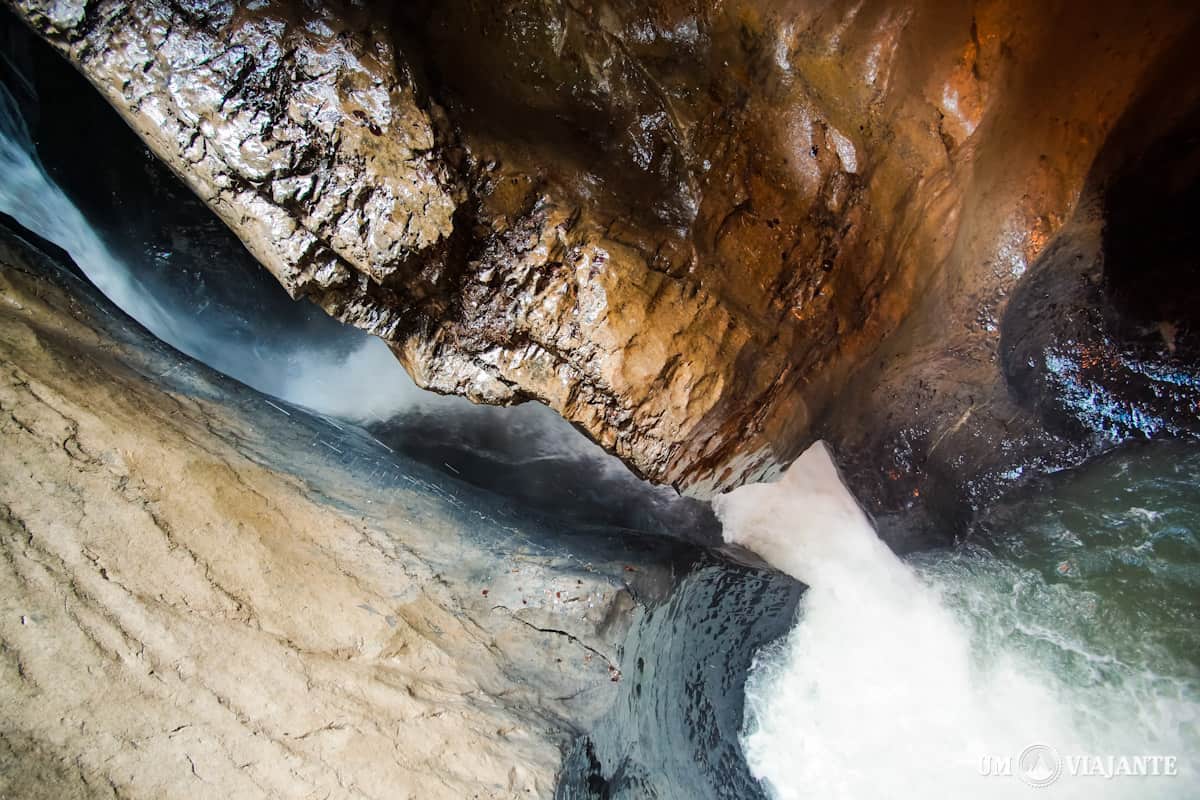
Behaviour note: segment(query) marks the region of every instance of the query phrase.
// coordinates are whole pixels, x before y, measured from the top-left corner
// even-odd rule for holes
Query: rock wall
[[[571,536],[569,551],[555,533],[500,515],[472,490],[393,456],[365,435],[266,404],[261,397],[160,345],[78,280],[63,276],[0,228],[0,576],[0,688],[6,702],[0,728],[0,794],[16,797],[333,797],[506,798],[551,797],[563,751],[574,734],[607,709],[620,686],[619,649],[629,625],[687,564],[668,552],[631,553],[618,537]]]
[[[1200,209],[1195,148],[1200,92],[1188,76],[1200,69],[1200,27],[1188,8],[1151,5],[1058,17],[1070,49],[1050,46],[1013,95],[1030,97],[1027,106],[1003,106],[981,131],[966,206],[950,256],[914,312],[861,368],[841,396],[847,406],[824,421],[822,432],[839,444],[855,489],[873,499],[874,511],[900,518],[915,510],[962,521],[1017,481],[1070,466],[1126,440],[1200,435],[1200,341],[1191,299],[1200,287],[1200,274],[1186,262],[1195,248],[1190,218]],[[993,215],[1008,203],[1017,215],[1005,221]],[[1162,24],[1179,12],[1174,29]]]
[[[1000,328],[1010,296],[1072,214],[1118,121],[1148,90],[1176,84],[1186,72],[1155,71],[1164,53],[1195,51],[1198,12],[1187,4],[1017,0],[812,2],[424,2],[399,4],[171,2],[167,0],[15,1],[12,6],[83,71],[157,153],[203,197],[290,292],[386,339],[420,385],[490,403],[543,400],[647,478],[701,495],[773,474],[819,434],[845,450],[852,482],[879,514],[922,503],[957,509],[1016,471],[1065,461],[1088,446],[1046,430],[1037,414],[1013,400],[1000,367]]]

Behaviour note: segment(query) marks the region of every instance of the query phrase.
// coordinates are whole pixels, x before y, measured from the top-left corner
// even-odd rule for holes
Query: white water
[[[91,223],[43,167],[17,105],[4,86],[0,84],[0,209],[25,227],[62,248],[106,297],[162,340],[198,360],[258,390],[323,414],[361,422],[385,420],[413,410],[452,416],[473,405],[463,398],[442,396],[418,389],[382,340],[322,316],[299,336],[275,332],[248,343],[245,331],[257,312],[252,301],[246,319],[231,320],[213,308],[196,308],[172,296],[159,285],[141,283],[138,275],[153,275],[152,263],[128,263],[115,255]],[[617,487],[640,494],[644,501],[664,507],[677,498],[672,489],[641,484],[619,461],[585,438],[554,412],[531,403],[515,409],[491,409],[493,424],[508,436],[496,457],[511,457],[513,466],[538,460],[585,463],[593,473],[591,484],[612,492]],[[267,324],[253,330],[277,331]],[[454,426],[448,426],[445,435],[454,437]]]
[[[183,352],[263,392],[325,414],[361,421],[383,419],[415,406],[445,402],[442,398],[418,389],[381,340],[362,333],[352,351],[333,350],[319,342],[287,341],[258,341],[251,349],[222,334],[220,319],[200,318],[202,311],[177,305],[153,295],[137,278],[138,271],[114,255],[81,212],[47,173],[38,159],[25,124],[11,95],[0,85],[0,210],[43,238],[61,247],[106,297],[158,337]]]
[[[804,454],[777,483],[745,486],[716,501],[727,541],[740,543],[809,586],[795,627],[780,645],[760,653],[747,686],[747,706],[742,745],[752,771],[776,798],[843,798],[863,800],[878,798],[1180,798],[1200,796],[1196,765],[1200,703],[1192,689],[1143,665],[1124,664],[1073,639],[1057,621],[1074,612],[1050,594],[1032,609],[1020,608],[1013,600],[1031,576],[978,552],[927,559],[917,569],[897,558],[878,538],[868,519],[843,485],[826,447],[819,443]],[[1179,774],[1173,777],[1079,775],[1078,756],[1175,756]],[[1033,743],[1051,745],[1062,758],[1063,774],[1051,786],[1035,789],[1023,782],[1018,755]],[[1039,648],[1018,647],[1018,635],[1032,632]],[[1010,758],[1012,775],[984,775],[1001,767]],[[1062,666],[1070,661],[1086,664],[1082,672]],[[1052,764],[1043,763],[1031,776],[1040,778]],[[950,604],[950,593],[964,601]]]

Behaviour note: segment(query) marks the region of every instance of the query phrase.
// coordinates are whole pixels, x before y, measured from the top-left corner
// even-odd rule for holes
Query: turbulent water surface
[[[748,682],[743,746],[751,770],[773,797],[1022,797],[1042,787],[1057,797],[1193,798],[1200,790],[1195,758],[1200,751],[1200,630],[1200,547],[1195,536],[1200,515],[1200,452],[1180,445],[1160,444],[1125,450],[1014,498],[990,516],[976,544],[899,560],[883,545],[845,490],[823,448],[810,450],[778,484],[745,487],[722,501],[726,537],[750,547],[809,585],[791,633],[759,654]]]
[[[1130,447],[1076,471],[1046,480],[993,510],[967,545],[899,559],[885,546],[842,485],[823,446],[809,451],[775,484],[745,487],[718,501],[726,538],[757,553],[788,576],[706,553],[664,601],[638,617],[622,658],[618,703],[570,752],[559,789],[560,798],[922,798],[1036,796],[1162,798],[1200,797],[1200,541],[1200,451],[1182,444]],[[630,529],[704,541],[717,531],[710,511],[643,484],[543,407],[500,412],[433,398],[417,391],[383,344],[292,301],[246,256],[208,285],[204,253],[116,246],[43,166],[19,107],[0,85],[0,211],[62,248],[106,295],[164,341],[263,392],[322,413],[373,421],[371,433],[448,475],[490,490],[479,502],[512,501],[580,527]],[[356,432],[378,461],[392,449]]]

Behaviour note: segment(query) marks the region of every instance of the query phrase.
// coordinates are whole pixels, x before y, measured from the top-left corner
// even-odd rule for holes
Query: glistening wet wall
[[[167,167],[158,161],[107,103],[73,67],[8,12],[0,8],[0,93],[7,92],[19,112],[9,121],[21,140],[11,147],[25,168],[26,190],[8,208],[16,216],[24,205],[45,205],[48,216],[67,214],[73,225],[49,218],[41,232],[70,251],[70,238],[86,238],[100,264],[78,264],[86,274],[114,277],[141,305],[154,310],[161,325],[130,307],[123,308],[169,343],[217,369],[274,396],[336,417],[371,422],[371,432],[390,447],[444,474],[496,493],[503,501],[551,524],[618,528],[712,543],[720,539],[716,522],[706,504],[678,497],[672,490],[647,485],[551,411],[534,403],[515,408],[478,407],[461,398],[445,398],[417,389],[383,343],[357,329],[340,324],[307,300],[292,300],[227,227]]]

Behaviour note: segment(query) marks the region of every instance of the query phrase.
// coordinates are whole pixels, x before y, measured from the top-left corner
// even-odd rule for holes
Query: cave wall
[[[840,443],[849,479],[872,501],[875,514],[902,519],[910,510],[963,522],[1013,483],[1070,466],[1128,439],[1195,437],[1200,430],[1199,354],[1196,348],[1194,315],[1188,302],[1200,286],[1189,246],[1196,207],[1196,127],[1200,96],[1192,78],[1200,67],[1197,20],[1181,17],[1175,30],[1159,28],[1140,15],[1163,13],[1156,7],[1073,18],[1080,33],[1067,41],[1093,44],[1069,55],[1075,71],[1042,73],[1030,86],[1044,96],[1055,85],[1057,97],[1103,110],[1085,126],[1059,103],[1039,102],[1023,128],[1013,129],[1016,114],[995,120],[1000,129],[979,157],[976,196],[973,214],[961,227],[950,259],[907,320],[860,369],[842,396],[847,408],[823,421],[823,434]],[[1034,213],[1049,187],[1063,193],[1062,214],[1005,221],[989,217],[998,192],[1008,192],[1020,214]],[[1120,70],[1121,77],[1102,90],[1097,76]],[[1022,151],[1031,170],[1022,169],[1014,156]],[[1154,42],[1140,39],[1157,30]]]
[[[6,702],[0,726],[0,795],[26,798],[173,797],[292,798],[318,793],[322,797],[516,798],[553,796],[564,750],[607,711],[623,687],[621,652],[630,630],[706,555],[696,548],[622,530],[549,526],[492,495],[391,451],[363,430],[282,406],[162,344],[70,269],[64,253],[0,221],[0,687]]]
[[[774,474],[818,434],[842,450],[851,480],[878,514],[922,504],[955,508],[1019,468],[1052,466],[1078,450],[1013,398],[1000,365],[1000,329],[1009,297],[1073,214],[1114,127],[1149,84],[1184,80],[1184,72],[1154,72],[1160,54],[1196,41],[1196,9],[1179,3],[987,2],[548,2],[364,4],[173,2],[158,0],[10,1],[16,11],[74,62],[162,158],[214,209],[290,292],[386,339],[420,385],[490,403],[543,400],[646,477],[702,495]]]

